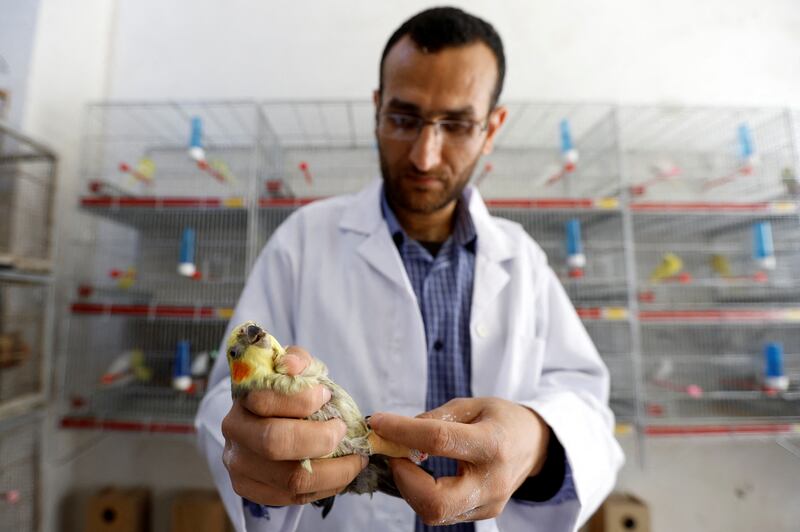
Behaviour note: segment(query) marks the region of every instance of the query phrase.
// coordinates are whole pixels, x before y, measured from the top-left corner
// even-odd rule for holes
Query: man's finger
[[[295,376],[300,374],[310,365],[314,358],[304,349],[298,346],[286,346],[286,353],[281,362],[287,375]]]
[[[458,519],[467,521],[470,512],[475,512],[489,499],[489,486],[483,481],[469,472],[457,477],[441,477],[436,479],[422,469],[406,459],[390,459],[394,480],[402,496],[427,525],[440,525],[454,522]]]
[[[244,476],[231,479],[234,491],[239,495],[253,502],[274,506],[284,506],[309,503],[321,499],[338,494],[338,490],[331,490],[309,494],[292,495],[267,485]]]
[[[456,423],[434,419],[411,418],[388,413],[379,413],[371,416],[369,423],[371,428],[383,438],[432,455],[448,457],[476,464],[488,462],[496,455],[497,441],[486,428],[475,424]]]
[[[367,458],[357,455],[349,455],[337,458],[324,459],[311,461],[313,472],[309,473],[301,466],[299,461],[265,462],[263,458],[245,447],[234,444],[226,447],[224,455],[225,464],[231,475],[240,475],[295,495],[340,490],[346,487],[368,463]]]
[[[473,398],[455,398],[440,406],[427,412],[420,414],[416,417],[422,419],[434,419],[444,421],[463,423],[472,423],[479,417],[482,411],[481,401]]]
[[[235,442],[246,447],[267,460],[300,460],[306,458],[315,458],[327,455],[335,449],[346,433],[346,424],[337,418],[326,421],[314,421],[298,419],[270,418],[262,418],[255,415],[235,404],[222,423],[222,431],[225,439]]]
[[[478,521],[497,517],[503,510],[506,504],[498,503],[487,504],[471,510],[469,510],[460,515],[455,517],[452,522],[453,523]]]
[[[331,391],[326,386],[317,385],[308,389],[290,394],[283,394],[270,390],[251,390],[241,401],[244,407],[252,413],[262,417],[272,417],[305,418],[317,411],[331,399]]]

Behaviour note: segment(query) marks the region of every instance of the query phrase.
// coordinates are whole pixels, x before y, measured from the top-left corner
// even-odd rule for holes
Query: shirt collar
[[[456,245],[462,246],[474,254],[477,237],[476,230],[467,206],[468,202],[463,192],[456,205],[455,216],[455,225],[453,233],[451,237]],[[409,238],[398,221],[387,200],[384,188],[382,186],[380,195],[381,199],[381,211],[386,222],[390,233],[399,250],[403,242]]]

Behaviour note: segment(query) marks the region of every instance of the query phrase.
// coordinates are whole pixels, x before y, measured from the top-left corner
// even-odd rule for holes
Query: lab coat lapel
[[[413,290],[407,276],[399,254],[386,226],[385,220],[380,209],[381,179],[375,179],[354,197],[352,206],[342,218],[339,227],[344,230],[359,233],[366,237],[357,247],[358,254],[372,267],[392,282],[413,295]]]
[[[514,257],[515,253],[504,233],[496,227],[486,206],[476,189],[470,188],[468,192],[469,208],[476,231],[477,237],[477,245],[471,319],[471,326],[474,330],[480,322],[484,313],[491,308],[500,293],[509,280],[509,275],[502,263]]]

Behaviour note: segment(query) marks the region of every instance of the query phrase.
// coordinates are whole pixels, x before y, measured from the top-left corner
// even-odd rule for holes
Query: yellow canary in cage
[[[731,270],[730,263],[726,256],[719,254],[713,254],[710,259],[712,269],[718,274],[722,277],[731,277]]]
[[[286,374],[286,367],[283,360],[287,353],[279,342],[253,321],[248,321],[234,328],[227,341],[226,352],[231,377],[232,393],[234,399],[242,397],[251,391],[261,389],[270,390],[283,394],[293,394],[319,384],[331,390],[331,399],[307,419],[321,421],[337,418],[342,419],[347,427],[346,435],[334,451],[323,458],[329,458],[353,454],[359,454],[370,457],[370,463],[347,488],[345,492],[361,494],[380,491],[399,496],[385,457],[409,458],[418,464],[427,457],[424,453],[387,441],[370,430],[356,403],[344,389],[328,377],[327,366],[316,358],[301,374],[293,376]],[[313,504],[323,507],[323,518],[329,511],[334,501],[332,497]],[[311,473],[312,468],[310,459],[301,460],[301,466]]]
[[[152,159],[148,158],[143,158],[138,161],[136,169],[136,173],[143,178],[143,180],[149,181],[153,181],[155,175],[156,169],[156,164]]]
[[[665,253],[662,258],[662,260],[651,273],[650,278],[650,282],[658,282],[668,278],[673,277],[679,274],[683,267],[683,261],[679,256],[673,253]]]
[[[220,180],[231,183],[235,183],[236,180],[228,165],[222,160],[218,159],[210,160],[209,166],[213,170]]]
[[[137,271],[135,267],[130,267],[124,272],[118,276],[117,280],[117,284],[120,289],[124,290],[128,290],[133,287],[136,281],[137,275]]]

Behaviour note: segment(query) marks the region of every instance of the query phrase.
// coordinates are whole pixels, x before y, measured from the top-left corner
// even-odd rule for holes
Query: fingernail
[[[322,396],[323,400],[323,404],[327,403],[331,399],[332,395],[332,393],[330,389],[326,387],[323,387]]]
[[[369,416],[368,416],[367,420],[369,428],[375,429],[382,419],[384,414],[380,413],[376,413]]]

